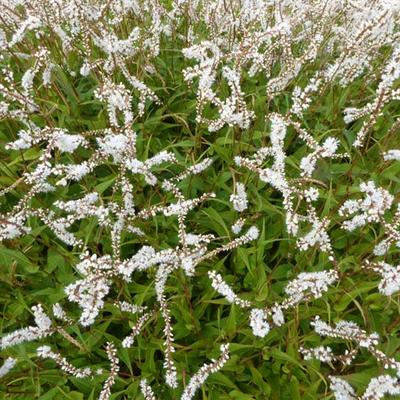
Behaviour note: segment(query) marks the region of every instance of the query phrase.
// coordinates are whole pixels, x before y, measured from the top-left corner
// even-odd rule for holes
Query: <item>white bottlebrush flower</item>
[[[54,206],[64,211],[70,215],[70,218],[74,217],[76,219],[82,219],[94,216],[98,219],[100,225],[105,226],[109,226],[110,220],[110,209],[103,206],[96,206],[95,203],[99,201],[99,195],[95,192],[89,193],[83,197],[77,200],[64,201],[58,201],[54,202]]]
[[[174,368],[171,370],[167,371],[165,377],[165,381],[168,386],[172,388],[176,388],[178,385],[177,378],[177,374]]]
[[[146,379],[142,379],[140,382],[140,388],[142,393],[145,400],[156,400],[156,398],[151,387],[150,386],[147,382]]]
[[[114,384],[117,376],[120,369],[119,362],[117,355],[117,350],[115,346],[112,342],[107,342],[106,348],[107,356],[110,362],[110,369],[109,376],[105,382],[104,381],[103,387],[98,399],[101,400],[108,400],[111,395],[111,388]]]
[[[370,110],[364,110],[352,107],[349,107],[344,109],[344,120],[345,124],[349,124],[354,121],[358,119],[367,113]]]
[[[247,209],[248,205],[247,196],[245,189],[245,187],[243,183],[237,182],[235,187],[236,189],[236,194],[232,194],[230,197],[230,200],[233,204],[234,209],[239,212],[242,212]]]
[[[380,282],[378,287],[380,292],[388,296],[392,295],[400,290],[400,265],[394,266],[389,266],[387,263],[384,268],[379,271],[382,276],[382,280]]]
[[[246,219],[240,218],[232,225],[231,229],[233,233],[237,235],[238,234],[240,233],[244,225]]]
[[[66,313],[59,303],[55,303],[52,308],[53,313],[56,318],[65,322],[70,323],[73,321],[68,317]]]
[[[122,342],[122,346],[126,348],[128,348],[132,346],[134,341],[134,338],[140,334],[143,327],[145,323],[148,319],[150,316],[149,312],[141,316],[133,327],[131,332],[129,336],[125,337]]]
[[[338,278],[338,273],[334,270],[329,271],[313,272],[307,272],[301,273],[293,280],[289,282],[285,289],[286,294],[288,295],[293,303],[297,303],[310,296],[311,294],[312,298],[320,298],[328,289]]]
[[[163,151],[150,158],[145,161],[141,161],[137,159],[129,159],[125,160],[124,164],[132,173],[137,174],[141,174],[144,176],[146,183],[153,186],[157,184],[157,179],[155,175],[151,172],[151,168],[159,165],[165,162],[177,162],[174,153]]]
[[[74,376],[78,378],[84,378],[92,375],[93,373],[89,367],[83,368],[77,368],[67,361],[67,359],[63,357],[58,353],[52,351],[50,347],[46,345],[37,348],[37,352],[38,356],[44,358],[48,358],[54,360],[61,369],[67,373]]]
[[[8,374],[11,369],[15,366],[16,362],[16,361],[14,358],[10,357],[8,357],[0,368],[0,378],[1,378],[7,374]]]
[[[75,151],[80,145],[84,145],[87,141],[80,135],[72,135],[64,133],[62,130],[60,130],[53,134],[54,146],[57,147],[60,151],[64,152],[71,153]]]
[[[62,186],[66,186],[68,181],[68,180],[79,181],[85,176],[90,173],[91,169],[88,163],[84,162],[81,164],[77,164],[65,165],[63,168],[65,176],[56,183],[57,185]],[[55,172],[57,171],[52,171]]]
[[[311,176],[316,166],[317,158],[313,156],[313,153],[302,158],[300,162],[300,168],[302,171],[302,175],[307,176]]]
[[[20,212],[5,218],[0,219],[0,241],[7,239],[13,239],[28,233],[31,231],[31,228],[25,225],[27,217],[27,214],[23,211]]]
[[[99,278],[97,279],[93,277],[92,279],[87,279],[81,280],[73,284],[68,285],[65,289],[66,294],[68,295],[68,299],[73,302],[77,302],[81,307],[83,311],[79,320],[83,326],[87,326],[93,324],[100,310],[104,306],[104,301],[103,299],[109,291],[109,283],[107,279],[103,278]]]
[[[51,327],[51,321],[49,317],[45,314],[43,309],[40,304],[31,308],[34,314],[34,318],[36,326],[30,326],[26,328],[19,329],[2,337],[0,341],[0,347],[3,349],[20,344],[24,342],[32,341],[46,337],[54,333],[54,331]]]
[[[250,227],[246,234],[242,237],[249,241],[256,240],[259,236],[259,229],[255,226],[251,226],[253,227]]]
[[[75,302],[81,307],[83,311],[79,320],[83,326],[92,325],[104,304],[104,298],[108,293],[110,289],[110,282],[108,274],[112,267],[112,262],[109,256],[98,257],[93,255],[82,260],[76,267],[79,272],[85,276],[85,278],[69,285],[64,289],[70,301]]]
[[[25,92],[26,91],[27,92],[31,90],[33,85],[33,81],[36,74],[36,71],[33,69],[28,69],[24,74],[21,80],[21,85]]]
[[[250,325],[255,336],[264,337],[267,335],[270,330],[270,326],[268,322],[266,321],[267,315],[264,310],[255,308],[251,310],[250,317]]]
[[[132,97],[127,89],[123,83],[116,84],[107,79],[103,86],[96,90],[95,94],[98,99],[107,103],[107,109],[111,125],[115,126],[119,126],[117,111],[121,111],[123,115],[124,119],[124,123],[127,125],[132,123],[133,119],[132,106]]]
[[[337,149],[339,145],[339,141],[336,139],[332,137],[328,137],[322,145],[322,149],[321,156],[323,157],[327,157],[327,158],[331,157],[335,154]]]
[[[56,65],[52,63],[49,63],[45,68],[43,72],[42,77],[43,85],[45,86],[49,86],[51,83],[51,75],[52,71]]]
[[[190,166],[182,173],[176,177],[173,178],[173,181],[177,182],[182,180],[190,176],[199,174],[208,168],[212,163],[213,162],[211,158],[206,158],[201,161],[200,162]],[[164,183],[168,182],[170,181],[164,181],[166,182]]]
[[[182,400],[193,400],[194,397],[197,391],[207,379],[210,375],[214,373],[219,371],[225,364],[229,358],[229,344],[224,344],[220,346],[221,353],[220,357],[216,360],[213,359],[211,363],[203,365],[196,374],[193,375],[186,386],[180,398]],[[142,379],[140,383],[141,392],[145,400],[157,400],[152,389],[145,379]]]
[[[83,76],[88,76],[91,70],[91,66],[87,61],[83,63],[80,69],[80,74]]]
[[[367,388],[363,394],[360,399],[362,400],[377,399],[375,400],[383,399],[386,395],[390,395],[394,396],[396,395],[400,395],[400,386],[399,379],[388,375],[382,375],[371,379],[370,383],[369,383]]]
[[[36,305],[38,306],[33,306],[32,309],[34,316],[35,322],[38,328],[42,331],[49,331],[51,324],[52,323],[50,319],[45,313],[41,304]]]
[[[314,188],[315,187],[311,187],[304,192],[305,197],[308,202],[312,202],[317,200],[319,196],[319,192],[318,189]]]
[[[366,264],[366,268],[370,268],[380,274],[382,278],[378,286],[379,291],[386,296],[390,296],[399,291],[400,291],[400,265],[394,266],[384,262],[380,262],[372,264],[368,262]]]
[[[124,312],[128,312],[132,314],[140,313],[144,312],[147,308],[146,306],[140,306],[126,302],[127,301],[116,301],[114,304],[115,306],[119,308],[120,311]]]
[[[348,217],[355,214],[351,219],[343,222],[343,228],[347,230],[351,231],[366,224],[368,222],[380,222],[380,221],[384,214],[392,205],[394,198],[387,190],[381,188],[377,188],[373,180],[366,183],[361,183],[360,189],[364,194],[364,199],[356,200],[348,200],[343,204],[339,210],[339,215]]]
[[[357,342],[358,346],[368,348],[372,348],[379,344],[379,335],[375,332],[371,334],[368,334],[363,330],[355,323],[351,321],[339,321],[334,328],[323,321],[317,316],[311,324],[313,326],[316,333],[322,336],[325,336],[333,338],[340,338],[348,340],[353,340]]]
[[[282,307],[278,305],[276,305],[272,307],[272,319],[273,323],[277,326],[280,326],[284,324],[285,322],[285,320]]]
[[[14,33],[9,44],[10,48],[11,47],[18,43],[22,41],[28,31],[37,29],[38,28],[42,25],[42,21],[36,16],[32,15],[28,15],[28,16],[18,28]]]
[[[214,271],[209,271],[208,274],[209,277],[212,281],[212,287],[229,302],[239,305],[241,307],[250,307],[251,303],[248,301],[240,299],[223,279],[222,276]]]
[[[129,140],[127,136],[122,134],[115,134],[109,133],[103,138],[98,138],[97,140],[99,147],[104,154],[111,155],[115,162],[121,162],[127,149],[128,144],[128,140]]]
[[[305,251],[315,246],[319,246],[320,250],[328,253],[332,253],[331,241],[326,229],[326,225],[330,222],[325,218],[321,220],[317,218],[314,212],[309,214],[310,218],[309,219],[312,224],[312,228],[303,236],[298,238],[297,243],[298,247],[303,251]]]
[[[212,193],[206,193],[201,197],[194,199],[184,200],[180,200],[177,202],[171,204],[163,209],[164,216],[172,216],[174,215],[179,216],[183,216],[185,215],[196,206],[208,198],[214,198],[216,194]]]
[[[319,346],[311,349],[308,349],[300,348],[300,352],[302,353],[305,360],[309,360],[314,359],[324,362],[331,362],[335,357],[333,353],[332,354],[332,349],[328,346]]]
[[[204,364],[196,374],[192,376],[187,385],[181,397],[181,400],[192,400],[196,392],[206,380],[210,374],[212,374],[220,370],[225,364],[229,358],[229,344],[224,344],[220,346],[221,353],[220,357],[216,360],[212,360],[211,364]]]
[[[6,147],[7,151],[9,149],[16,150],[27,149],[31,147],[33,143],[33,139],[31,134],[26,130],[22,129],[18,131],[17,136],[18,134],[18,139],[13,142],[7,144]]]
[[[147,269],[151,267],[157,263],[156,252],[151,246],[143,246],[135,255],[128,259],[122,262],[117,265],[117,270],[123,277],[126,281],[130,281],[132,273],[136,270],[142,271]]]
[[[400,160],[400,150],[396,149],[392,149],[385,152],[383,153],[383,157],[385,161],[396,160],[396,161]]]
[[[330,387],[334,395],[336,400],[354,400],[357,398],[354,390],[350,384],[344,380],[338,377],[332,376],[330,378]]]

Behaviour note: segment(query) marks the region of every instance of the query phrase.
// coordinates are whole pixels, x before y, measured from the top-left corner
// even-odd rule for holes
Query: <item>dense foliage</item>
[[[1,338],[0,397],[15,399],[235,399],[297,399],[376,400],[388,395],[400,396],[400,200],[399,82],[400,74],[400,2],[391,0],[0,0],[0,258]]]

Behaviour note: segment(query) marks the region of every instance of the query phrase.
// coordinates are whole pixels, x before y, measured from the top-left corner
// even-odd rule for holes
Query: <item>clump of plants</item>
[[[2,304],[0,385],[4,398],[25,399],[299,399],[373,400],[400,395],[400,265],[400,163],[399,116],[400,84],[400,3],[396,0],[169,0],[2,0],[0,4],[0,261],[0,296]]]

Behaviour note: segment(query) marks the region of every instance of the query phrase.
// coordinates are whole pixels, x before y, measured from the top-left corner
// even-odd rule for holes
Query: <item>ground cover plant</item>
[[[393,0],[0,0],[0,291],[2,319],[0,341],[0,399],[235,399],[304,399],[369,400],[400,397],[400,143],[399,139],[400,61],[400,2]]]

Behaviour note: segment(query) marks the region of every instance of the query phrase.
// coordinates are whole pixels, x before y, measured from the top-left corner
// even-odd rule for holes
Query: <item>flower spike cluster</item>
[[[400,361],[380,350],[380,335],[347,320],[332,326],[315,316],[317,304],[324,303],[335,321],[344,308],[331,303],[343,294],[352,299],[354,294],[340,289],[358,273],[381,276],[362,289],[388,301],[388,309],[399,301],[400,269],[396,251],[400,248],[400,208],[396,176],[400,150],[394,140],[400,126],[397,112],[387,118],[400,101],[400,1],[389,0],[0,0],[0,134],[1,138],[0,251],[5,271],[0,283],[13,289],[5,291],[0,378],[11,376],[38,358],[37,370],[53,364],[74,383],[79,379],[103,400],[119,397],[118,385],[133,380],[126,393],[140,389],[145,400],[155,400],[154,382],[165,381],[166,388],[159,389],[162,398],[193,399],[209,376],[238,361],[240,351],[231,356],[241,345],[248,352],[257,346],[244,343],[248,339],[273,346],[290,330],[298,329],[297,338],[311,317],[315,333],[324,339],[313,348],[299,347],[305,361],[315,359],[346,370],[364,352],[390,372],[371,377],[361,396],[344,377],[330,377],[330,389],[337,400],[376,400],[388,395],[400,395]],[[220,354],[187,379],[188,350],[197,352],[204,336],[220,345]],[[378,147],[386,173],[381,169],[372,177],[355,163]],[[244,318],[244,326],[227,333],[221,326],[227,307]],[[250,354],[242,367],[269,374]],[[395,319],[383,329],[388,337],[397,335]],[[337,356],[335,342],[351,342],[352,346]],[[219,324],[202,325],[214,313]],[[99,385],[104,370],[92,367],[100,362],[108,372]],[[201,325],[193,331],[187,316]],[[369,250],[357,259],[355,253],[363,247]],[[79,360],[70,350],[70,346],[79,350]],[[362,235],[371,229],[374,239]],[[366,305],[353,300],[360,311]],[[224,397],[217,392],[203,397]],[[360,243],[349,240],[359,234]]]
[[[363,395],[357,396],[351,385],[345,380],[337,376],[330,377],[331,384],[331,388],[337,400],[378,400],[384,398],[385,394],[395,395],[400,394],[400,385],[399,381],[400,373],[400,362],[388,356],[377,348],[379,341],[379,335],[376,333],[369,334],[352,321],[339,321],[333,328],[318,317],[312,322],[315,332],[320,335],[331,338],[337,338],[354,342],[358,347],[367,349],[373,357],[387,369],[393,369],[398,377],[393,377],[387,374],[383,374],[377,377],[371,379]],[[348,365],[350,365],[359,349],[348,350],[343,356],[335,356],[329,347],[321,347],[310,349],[301,349],[305,359],[315,358],[324,362],[330,362],[336,359]]]

